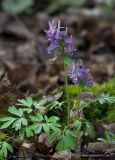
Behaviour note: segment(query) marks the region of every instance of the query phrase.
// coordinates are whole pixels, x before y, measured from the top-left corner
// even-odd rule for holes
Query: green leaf
[[[36,123],[30,126],[30,128],[36,133],[34,134],[39,134],[41,132],[42,128],[42,124]]]
[[[40,113],[38,113],[34,116],[32,116],[28,117],[32,120],[31,121],[35,122],[39,122],[43,121],[43,115]]]
[[[86,124],[86,128],[89,135],[93,138],[95,137],[95,134],[94,129],[91,123],[89,122],[84,123]]]
[[[74,123],[74,126],[78,133],[79,131],[80,133],[82,126],[82,122],[78,120],[77,119]]]
[[[21,117],[23,114],[23,109],[19,108],[21,109],[18,109],[18,111],[19,115],[17,116]]]
[[[50,132],[50,127],[49,123],[45,123],[47,124],[43,124],[43,128],[46,134],[49,134]]]
[[[11,152],[12,153],[13,153],[13,149],[11,145],[10,144],[6,142],[6,144],[7,150]]]
[[[72,149],[73,151],[77,143],[77,138],[70,135],[67,135],[65,139],[65,147],[67,147],[67,149]],[[67,144],[68,144],[68,145],[67,146]]]
[[[69,149],[74,149],[77,142],[76,135],[73,133],[74,132],[68,129],[65,131],[65,135],[64,132],[61,137],[60,136],[59,141],[56,147],[57,152],[58,151],[61,151]]]
[[[108,94],[102,94],[101,96],[100,94],[99,101],[100,104],[109,103],[115,103],[115,96],[112,96]]]
[[[26,129],[25,129],[27,137],[32,137],[33,135],[33,133],[30,127],[26,127]]]
[[[7,157],[7,146],[6,148],[7,143],[5,142],[3,142],[1,149],[1,151],[4,157]]]
[[[20,119],[18,119],[13,123],[12,128],[15,128],[16,132],[18,130],[20,130],[22,122],[22,120]]]
[[[42,126],[39,126],[35,128],[34,131],[37,135],[38,134],[41,132],[42,128]]]
[[[54,141],[58,140],[60,135],[61,131],[57,132],[53,132],[50,136],[49,134],[48,141],[51,145]]]
[[[0,134],[0,141],[8,137],[8,134]]]
[[[115,134],[114,134],[111,132],[109,132],[110,135],[113,140],[115,140]]]
[[[66,135],[68,135],[68,134],[74,137],[78,137],[77,136],[72,130],[68,129],[66,131]]]
[[[44,120],[47,122],[49,122],[49,120],[47,116],[45,114],[44,116]]]
[[[57,151],[61,151],[69,149],[72,149],[72,151],[75,147],[76,143],[76,139],[73,137],[69,135],[68,136],[64,136],[64,137],[60,139],[56,147],[56,148]]]
[[[30,108],[23,108],[23,111],[29,113],[31,113],[33,110]]]
[[[3,129],[8,128],[15,120],[15,118],[10,117],[9,121],[8,118],[7,116],[7,119],[8,121],[3,124],[0,128]],[[0,121],[4,120],[5,122],[5,119],[3,119]],[[5,118],[5,117],[4,116],[4,118]]]
[[[26,118],[21,118],[21,121],[23,125],[27,126],[28,124],[28,122]]]
[[[13,123],[12,128],[15,128],[16,132],[17,130],[21,130],[19,129],[23,126],[21,125],[27,126],[28,124],[28,122],[26,118],[21,118],[19,119],[18,119]]]
[[[50,123],[50,127],[53,131],[58,133],[60,130],[60,128],[55,126],[51,124]],[[60,127],[61,127],[61,126],[60,125]]]
[[[108,141],[111,141],[111,138],[109,133],[106,129],[105,134],[105,136]]]
[[[0,121],[4,122],[5,121],[9,121],[14,118],[10,117],[2,117],[4,118],[0,118]]]
[[[19,136],[22,141],[24,138],[25,132],[25,128],[21,128],[19,131]]]
[[[66,55],[64,58],[64,62],[67,66],[68,65],[72,63],[72,61],[71,57]]]
[[[81,59],[78,59],[77,62],[77,64],[82,65],[83,63]]]
[[[33,101],[31,97],[28,97],[26,100],[29,108],[30,107],[33,105]]]
[[[48,135],[50,131],[50,129],[51,129],[56,132],[59,132],[61,125],[56,122],[60,119],[59,118],[55,116],[51,116],[49,119],[47,116],[44,116],[44,117],[46,121],[47,122],[49,122],[45,124],[49,127],[47,128],[46,129],[47,130],[49,131],[45,131]],[[44,129],[44,130],[45,130],[45,129]]]
[[[104,104],[105,103],[105,99],[101,98],[100,97],[99,102],[100,104]]]
[[[55,122],[59,121],[60,118],[56,117],[57,116],[52,116],[47,120],[50,122],[57,123]]]
[[[50,105],[49,109],[50,107],[50,110],[54,109],[58,109],[62,110],[61,106],[62,106],[64,102],[61,102],[55,101]]]
[[[98,140],[108,144],[112,144],[115,145],[115,134],[112,133],[106,130],[105,133],[105,139],[103,138],[98,138]]]
[[[41,101],[36,102],[38,101],[34,101],[33,104],[35,107],[37,109],[44,106],[46,104],[46,100],[39,100]]]
[[[18,99],[18,102],[20,102],[16,105],[25,106],[31,108],[31,107],[33,104],[34,103],[31,97],[29,97],[25,99]]]
[[[8,152],[9,150],[12,154],[13,153],[13,149],[11,145],[4,141],[0,147],[0,156],[3,157],[7,157]]]
[[[62,151],[66,149],[64,145],[65,141],[64,143],[64,138],[62,139],[60,139],[56,147],[57,152],[58,151]]]
[[[22,109],[18,109],[14,106],[12,106],[8,108],[8,112],[10,112],[10,113],[20,117],[23,115],[23,110]]]
[[[106,143],[106,140],[102,138],[99,138],[96,140]]]

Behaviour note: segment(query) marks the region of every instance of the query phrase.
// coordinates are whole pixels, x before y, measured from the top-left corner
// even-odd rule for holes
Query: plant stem
[[[80,107],[79,112],[81,112],[84,108],[88,107],[91,103],[97,102],[98,99],[94,100],[89,102],[81,108]]]
[[[77,97],[78,101],[77,109],[78,115],[77,113],[78,117],[77,116],[78,120],[80,117],[80,113],[79,115],[80,111],[79,113],[80,103],[80,87],[78,83],[78,99]]]
[[[68,86],[68,81],[67,77],[66,64],[64,62],[64,68],[65,82],[65,88],[66,92],[67,104],[67,124],[69,127],[70,114],[70,104],[69,99]]]
[[[78,85],[78,99],[77,112],[77,117],[79,121],[80,117],[80,111],[79,113],[80,107],[80,92],[81,92],[79,84]],[[79,134],[78,135],[77,139],[78,143],[76,153],[80,153],[81,145],[81,138]]]

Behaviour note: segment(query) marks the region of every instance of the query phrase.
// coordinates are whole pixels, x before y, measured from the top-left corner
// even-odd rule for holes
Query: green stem
[[[81,92],[79,84],[78,85],[78,99],[77,112],[77,117],[79,121],[80,117],[80,111],[79,113],[80,107],[80,94]],[[81,138],[79,134],[78,133],[77,141],[78,145],[77,146],[76,153],[80,153],[81,143]]]
[[[91,103],[92,103],[97,101],[97,99],[89,102],[81,108],[79,110],[80,113],[84,108],[88,107]]]
[[[77,108],[78,116],[78,120],[80,117],[79,113],[80,105],[80,90],[81,92],[80,87],[78,84],[78,104]]]
[[[68,86],[68,81],[67,77],[66,64],[64,62],[64,68],[65,82],[65,88],[66,92],[67,104],[67,124],[69,127],[70,114],[70,104],[69,99]]]

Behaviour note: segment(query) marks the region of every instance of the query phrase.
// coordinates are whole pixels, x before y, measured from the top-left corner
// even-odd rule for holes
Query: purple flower
[[[48,46],[48,51],[51,52],[55,51],[59,46],[59,42],[62,36],[62,34],[60,30],[60,20],[58,21],[58,25],[56,26],[54,21],[53,19],[51,23],[49,20],[49,30],[45,30],[46,35],[50,44],[49,48]]]
[[[72,41],[72,34],[69,38],[68,35],[65,39],[64,46],[65,44],[65,51],[68,53],[72,53],[77,50],[73,48]]]
[[[72,83],[76,84],[80,82],[80,81],[84,82],[84,84],[88,86],[92,86],[93,85],[92,80],[92,79],[88,77],[88,75],[89,69],[85,67],[84,66],[83,64],[81,65],[78,64],[73,61],[70,68],[68,69],[67,70],[68,75],[70,78],[72,82]]]
[[[48,48],[48,52],[51,52],[58,48],[58,42],[55,40],[53,41],[52,42]]]
[[[48,41],[52,41],[56,38],[55,37],[56,28],[54,24],[54,20],[53,19],[51,23],[49,20],[49,30],[44,30],[48,39]]]
[[[93,86],[92,78],[87,78],[86,83],[86,85],[90,87]]]
[[[49,29],[44,31],[46,32],[45,33],[48,39],[49,43],[48,52],[55,52],[58,48],[60,51],[60,48],[64,48],[65,53],[72,54],[75,50],[72,45],[72,36],[69,37],[68,35],[67,37],[68,31],[67,27],[63,29],[66,29],[63,31],[61,31],[61,24],[60,19],[58,22],[56,27],[55,23],[53,19],[51,22],[49,20]]]
[[[58,22],[57,32],[56,30],[55,40],[56,38],[58,40],[62,38],[62,32],[60,30],[60,26],[61,28],[60,23],[60,19]]]

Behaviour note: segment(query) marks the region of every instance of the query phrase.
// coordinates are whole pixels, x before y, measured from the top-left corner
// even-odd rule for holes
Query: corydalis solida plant
[[[61,27],[60,19],[56,25],[54,20],[53,19],[51,23],[49,20],[49,30],[45,30],[45,33],[47,37],[49,44],[48,51],[49,53],[53,53],[55,54],[55,58],[52,60],[55,60],[59,53],[64,60],[66,57],[66,61],[63,60],[64,65],[65,81],[66,85],[65,83],[66,92],[68,107],[68,124],[69,126],[70,112],[70,104],[68,90],[68,82],[67,77],[69,76],[73,84],[79,84],[79,86],[83,86],[82,87],[86,85],[89,86],[93,86],[92,79],[88,77],[88,75],[89,69],[84,66],[83,63],[79,64],[76,60],[72,58],[73,53],[75,53],[76,49],[73,48],[72,39],[72,35],[69,36],[67,27]],[[69,55],[69,65],[67,61],[67,56]],[[79,95],[80,93],[79,91],[78,98],[79,100]],[[79,103],[77,104],[79,105]],[[79,106],[77,107],[79,108]]]
[[[25,135],[27,138],[32,137],[37,134],[38,135],[43,132],[45,132],[49,137],[49,133],[52,134],[49,141],[56,140],[56,144],[58,142],[56,149],[60,151],[61,149],[65,150],[66,149],[74,149],[76,144],[76,137],[78,138],[78,142],[79,142],[79,133],[81,130],[81,124],[87,123],[85,122],[80,120],[80,116],[78,115],[76,116],[77,120],[75,119],[71,120],[74,122],[69,124],[70,114],[70,102],[68,92],[68,84],[67,77],[68,75],[74,84],[78,84],[78,86],[82,87],[80,82],[84,82],[84,85],[92,86],[92,82],[90,78],[88,76],[89,69],[85,68],[83,64],[84,63],[79,63],[78,60],[72,59],[72,55],[77,50],[73,48],[72,41],[72,36],[68,36],[67,27],[66,27],[64,31],[61,30],[62,28],[60,24],[60,20],[59,19],[57,27],[54,22],[55,21],[49,22],[49,30],[45,30],[48,40],[50,44],[48,50],[51,53],[59,51],[62,58],[62,59],[67,57],[69,54],[69,65],[67,61],[63,61],[64,63],[64,71],[65,75],[66,89],[68,108],[68,122],[66,127],[66,125],[62,126],[58,123],[59,118],[55,116],[47,117],[47,115],[43,115],[43,113],[40,113],[39,107],[43,107],[46,108],[48,107],[44,106],[46,102],[36,102],[29,98],[25,100],[18,100],[18,105],[22,106],[23,107],[18,109],[14,106],[9,107],[8,112],[13,115],[10,117],[4,117],[0,119],[0,121],[4,123],[1,127],[1,129],[12,127],[18,134],[21,140],[23,140]],[[77,110],[79,114],[80,98],[80,91],[78,94],[78,106]],[[89,129],[89,125],[86,125],[87,127]],[[76,130],[78,132],[75,132],[75,128]],[[76,120],[75,122],[73,121]],[[80,123],[80,128],[79,126]],[[78,145],[79,146],[80,142]]]

